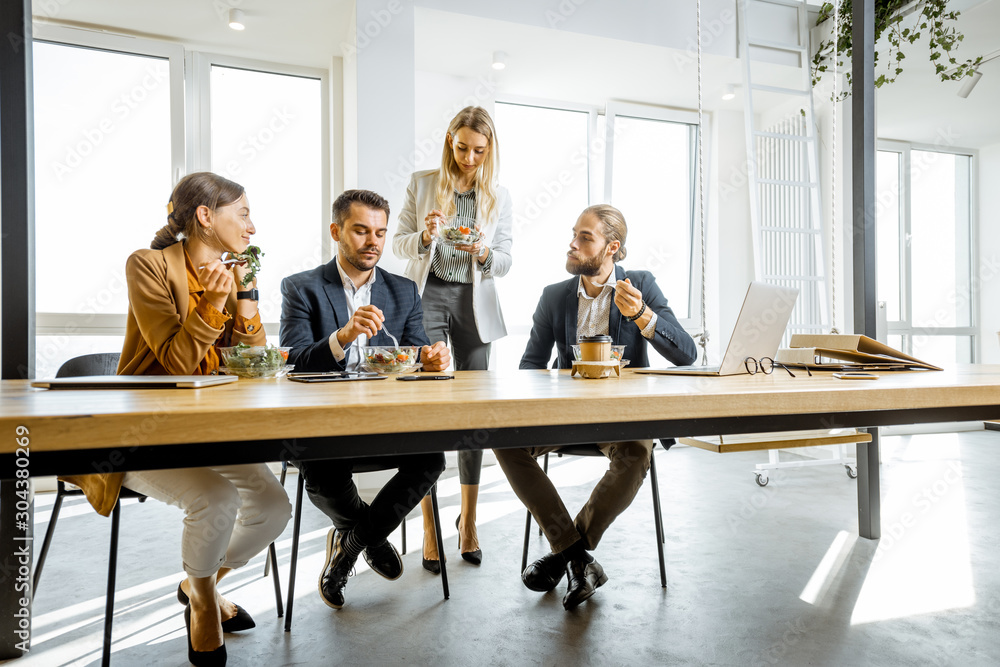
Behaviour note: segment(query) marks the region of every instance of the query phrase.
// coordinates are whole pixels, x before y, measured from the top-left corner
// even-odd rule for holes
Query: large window
[[[572,105],[547,106],[532,102],[497,102],[494,116],[501,147],[501,183],[510,190],[514,206],[513,267],[498,286],[509,335],[495,344],[498,367],[516,367],[530,332],[532,314],[544,286],[567,279],[565,256],[576,219],[586,206],[607,201],[621,209],[628,223],[627,257],[622,266],[652,271],[682,324],[691,326],[700,313],[690,294],[697,293],[697,276],[692,277],[692,249],[694,173],[692,146],[697,131],[691,115],[649,107],[615,104],[604,110]]]
[[[890,340],[917,358],[940,365],[973,362],[976,358],[976,299],[973,264],[972,174],[974,166],[973,155],[912,146],[895,142],[881,142],[877,160],[877,187],[878,299],[885,302]]]
[[[128,300],[123,268],[129,253],[148,247],[156,231],[166,222],[166,204],[175,183],[185,174],[209,168],[246,186],[258,232],[253,241],[266,253],[260,278],[261,312],[271,341],[276,342],[280,303],[278,284],[284,275],[316,265],[329,253],[326,208],[329,199],[325,72],[188,54],[194,65],[186,70],[184,47],[171,43],[86,33],[50,26],[37,26],[33,49],[36,171],[36,376],[52,376],[63,362],[82,353],[120,351]]]

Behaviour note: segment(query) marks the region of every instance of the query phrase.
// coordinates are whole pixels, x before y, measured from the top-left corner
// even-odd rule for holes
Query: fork
[[[398,348],[399,346],[398,340],[388,331],[388,329],[383,326],[382,331],[392,339],[394,347]]]

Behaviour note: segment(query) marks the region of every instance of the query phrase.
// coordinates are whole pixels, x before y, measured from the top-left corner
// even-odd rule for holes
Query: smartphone
[[[835,378],[847,380],[876,380],[880,377],[874,374],[861,372],[840,372],[838,373],[833,373],[833,377]]]
[[[376,373],[360,373],[338,372],[332,372],[328,373],[289,373],[286,377],[290,380],[296,382],[314,383],[323,382],[353,381],[362,380],[373,380],[386,379],[386,376],[381,376]]]
[[[455,377],[452,375],[440,375],[413,374],[409,375],[403,375],[397,376],[396,380],[405,381],[439,380],[449,380]]]

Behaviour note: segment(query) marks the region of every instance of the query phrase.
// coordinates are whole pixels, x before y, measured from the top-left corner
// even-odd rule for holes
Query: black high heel
[[[237,611],[236,615],[229,619],[222,621],[221,626],[224,633],[231,633],[251,629],[255,627],[255,622],[246,610],[235,604]],[[190,601],[188,595],[183,592],[182,585],[183,581],[177,588],[177,598],[180,603],[184,605],[188,605]]]
[[[463,559],[475,565],[481,565],[482,559],[482,549],[478,549],[468,552],[460,552]],[[460,514],[456,519],[456,529],[458,529],[461,517]],[[459,549],[461,551],[461,535],[458,535]]]
[[[188,651],[188,661],[197,667],[225,667],[227,660],[227,652],[224,638],[222,645],[212,651],[204,652],[194,650],[191,640],[191,605],[186,605],[184,615],[187,635]]]

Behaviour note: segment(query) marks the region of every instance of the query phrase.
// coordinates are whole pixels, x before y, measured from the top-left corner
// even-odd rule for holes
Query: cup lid
[[[613,342],[612,336],[607,335],[598,335],[594,336],[583,336],[579,338],[579,343],[609,343]]]

